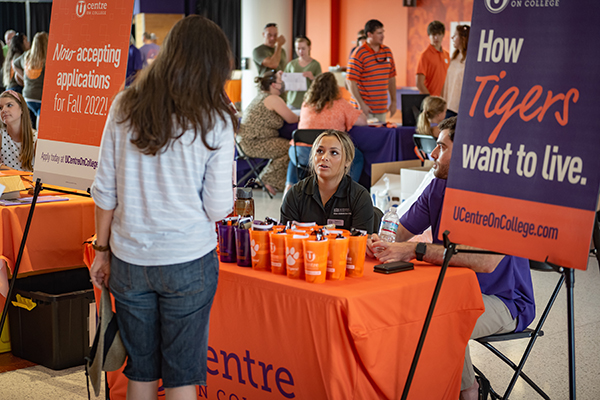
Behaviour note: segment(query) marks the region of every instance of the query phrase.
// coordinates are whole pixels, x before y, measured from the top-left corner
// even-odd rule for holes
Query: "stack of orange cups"
[[[286,262],[287,276],[292,279],[304,279],[305,275],[304,266],[304,255],[303,242],[309,238],[309,235],[303,232],[295,232],[289,229],[286,236]]]
[[[286,252],[286,238],[287,234],[283,232],[271,231],[270,236],[271,272],[276,274],[286,275],[286,264],[285,260]]]
[[[329,252],[327,263],[327,271],[326,278],[329,280],[344,280],[346,275],[346,267],[349,242],[349,232],[344,230],[328,230]],[[338,238],[338,234],[342,234],[344,238]]]
[[[269,235],[273,228],[273,225],[259,225],[253,224],[251,231],[250,229],[251,249],[251,254],[252,268],[255,270],[261,270],[270,271],[271,267],[270,258],[270,242]]]
[[[364,272],[364,264],[366,252],[367,240],[367,235],[363,235],[361,236],[351,236],[349,239],[348,253],[346,271],[346,276],[357,277],[362,277]]]
[[[318,240],[307,239],[303,241],[304,255],[305,280],[310,283],[324,283],[326,279],[327,260],[328,256],[329,242],[326,238],[324,240],[316,241]]]

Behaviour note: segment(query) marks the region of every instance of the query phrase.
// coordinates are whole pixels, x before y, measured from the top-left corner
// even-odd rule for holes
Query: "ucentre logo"
[[[76,5],[76,13],[78,17],[82,17],[85,15],[86,9],[86,3],[84,0],[80,0]]]
[[[484,0],[486,8],[492,13],[496,14],[502,11],[506,8],[509,3],[509,0]]]

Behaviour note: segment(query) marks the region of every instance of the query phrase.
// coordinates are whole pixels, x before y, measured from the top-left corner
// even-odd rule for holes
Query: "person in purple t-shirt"
[[[143,63],[144,68],[153,63],[160,50],[160,46],[156,44],[157,38],[154,33],[143,32],[143,39],[144,45],[139,48],[142,57]]]
[[[368,243],[367,253],[383,262],[416,260],[442,265],[444,248],[441,241],[438,237],[440,220],[453,145],[457,117],[450,117],[439,124],[440,134],[437,140],[437,146],[430,155],[434,160],[434,179],[408,211],[401,218],[395,243],[382,242],[374,233]],[[524,330],[535,317],[535,307],[532,284],[528,260],[518,257],[487,254],[473,254],[457,253],[451,260],[450,265],[470,268],[476,272],[485,305],[485,311],[479,318],[470,338],[477,338],[494,334]],[[479,399],[479,384],[476,380],[470,358],[469,348],[467,344],[461,383],[460,399]],[[406,242],[410,238],[423,232],[428,226],[432,228],[433,244]],[[462,249],[468,246],[457,246]]]

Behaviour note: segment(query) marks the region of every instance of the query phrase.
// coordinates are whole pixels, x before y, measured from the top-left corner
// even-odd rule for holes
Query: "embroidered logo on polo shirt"
[[[352,212],[350,208],[334,208],[333,211],[333,215],[352,215]]]

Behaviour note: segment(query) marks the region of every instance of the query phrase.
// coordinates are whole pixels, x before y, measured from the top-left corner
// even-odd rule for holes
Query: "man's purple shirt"
[[[514,318],[518,318],[515,331],[519,332],[525,329],[535,317],[535,305],[528,259],[506,255],[492,273],[476,273],[482,294],[494,295],[501,299],[507,306]],[[434,243],[441,244],[442,240],[438,239],[439,233],[439,226],[446,186],[446,180],[435,178],[412,206],[400,219],[401,224],[410,232],[416,235],[420,234],[431,226],[432,230]]]

